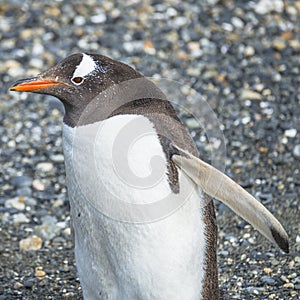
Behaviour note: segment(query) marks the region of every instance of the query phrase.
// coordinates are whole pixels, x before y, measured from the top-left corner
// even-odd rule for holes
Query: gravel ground
[[[265,0],[255,1],[209,0],[205,1],[187,0],[150,1],[130,0],[114,2],[110,1],[54,1],[25,1],[0,1],[0,75],[1,79],[0,126],[1,159],[0,196],[0,299],[82,299],[81,290],[76,271],[69,225],[69,208],[66,190],[61,134],[62,107],[54,98],[7,92],[7,88],[16,79],[33,76],[74,52],[91,52],[100,53],[133,65],[147,76],[176,80],[196,90],[212,107],[221,123],[226,142],[226,172],[262,202],[282,222],[290,237],[290,254],[284,254],[223,205],[216,202],[219,228],[219,262],[220,284],[232,299],[300,299],[300,218],[299,214],[300,168],[300,88],[300,1]],[[215,141],[209,140],[205,132],[189,113],[181,112],[181,117],[189,127],[204,160],[211,161],[211,147],[217,147]],[[181,99],[183,106],[192,105]]]

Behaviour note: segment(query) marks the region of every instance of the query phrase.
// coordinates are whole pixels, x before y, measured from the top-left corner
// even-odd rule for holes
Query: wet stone
[[[32,181],[34,181],[29,176],[23,175],[24,176],[19,176],[12,178],[11,183],[13,186],[21,188],[19,187],[28,187],[32,185]]]

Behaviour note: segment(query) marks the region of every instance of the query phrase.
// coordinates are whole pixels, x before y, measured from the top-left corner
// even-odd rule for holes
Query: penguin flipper
[[[233,210],[237,214],[247,221],[263,235],[272,242],[278,245],[284,252],[289,253],[289,248],[288,235],[280,223],[264,206],[239,185],[223,173],[215,168],[189,153],[173,145],[177,150],[172,157],[172,159],[176,165],[192,179],[197,185],[201,187],[204,192],[213,197],[221,201]]]

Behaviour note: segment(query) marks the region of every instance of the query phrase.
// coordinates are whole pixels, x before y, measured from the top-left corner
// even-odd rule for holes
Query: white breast
[[[205,244],[205,228],[203,218],[203,202],[195,185],[183,174],[179,171],[180,183],[180,193],[175,195],[171,191],[166,170],[167,161],[153,125],[146,117],[132,115],[119,115],[100,122],[75,128],[63,125],[64,146],[69,194],[75,235],[75,251],[78,270],[85,298],[94,299],[201,299],[202,283],[204,276]]]

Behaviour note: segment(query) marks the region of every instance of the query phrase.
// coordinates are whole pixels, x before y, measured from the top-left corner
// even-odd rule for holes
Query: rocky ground
[[[69,223],[69,206],[66,192],[61,133],[62,107],[54,98],[6,92],[9,86],[16,79],[33,76],[74,52],[94,52],[104,54],[132,65],[147,76],[170,79],[181,83],[183,94],[190,94],[190,86],[212,107],[221,125],[226,143],[226,172],[256,197],[282,222],[290,237],[290,254],[284,254],[223,205],[216,202],[219,228],[219,262],[220,284],[232,299],[300,299],[300,216],[299,212],[300,166],[300,1],[264,0],[256,1],[209,0],[203,1],[190,0],[146,1],[135,0],[117,1],[52,1],[6,1],[0,0],[0,75],[1,81],[0,122],[0,173],[0,299],[82,299],[80,285],[76,273]],[[181,110],[181,117],[189,127],[203,158],[211,162],[213,150],[221,144],[205,131],[189,112]],[[182,98],[180,104],[194,112],[201,109],[195,101]]]

